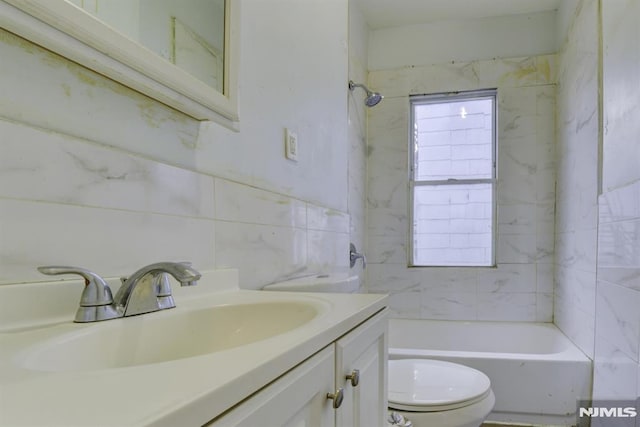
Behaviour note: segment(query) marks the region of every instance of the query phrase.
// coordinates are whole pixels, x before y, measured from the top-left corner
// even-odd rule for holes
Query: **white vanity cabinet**
[[[327,393],[333,393],[334,389],[333,379],[335,354],[333,346],[329,346],[305,361],[268,386],[236,406],[230,411],[206,425],[213,427],[272,427],[279,426],[286,427],[301,426],[333,427],[335,414],[332,405],[332,401],[327,398]]]
[[[384,425],[386,410],[387,322],[386,308],[286,373],[276,380],[206,425],[212,427],[299,427],[303,426],[324,427],[371,427]],[[339,407],[334,409],[334,401],[327,396],[341,394],[343,399]],[[352,374],[354,370],[358,370],[359,376],[355,387],[347,376]]]
[[[387,406],[387,323],[386,318],[388,310],[384,310],[337,341],[335,345],[336,349],[336,381],[337,387],[344,387],[344,400],[342,406],[336,413],[336,427],[343,427],[361,426],[372,427],[385,425]]]

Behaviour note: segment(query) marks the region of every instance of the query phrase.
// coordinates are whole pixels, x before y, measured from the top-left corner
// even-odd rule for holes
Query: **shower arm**
[[[363,84],[360,84],[356,83],[351,80],[349,82],[349,90],[352,91],[357,87],[359,87],[365,90],[368,96],[373,93]]]

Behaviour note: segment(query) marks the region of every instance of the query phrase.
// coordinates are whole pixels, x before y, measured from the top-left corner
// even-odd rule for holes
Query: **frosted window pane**
[[[449,102],[414,105],[414,125],[416,149],[414,158],[415,164],[415,180],[475,179],[491,179],[493,172],[493,117],[493,99],[474,99]]]
[[[413,265],[474,265],[487,266],[492,265],[493,218],[493,197],[491,184],[480,183],[465,185],[426,185],[415,187],[414,192],[413,233]]]

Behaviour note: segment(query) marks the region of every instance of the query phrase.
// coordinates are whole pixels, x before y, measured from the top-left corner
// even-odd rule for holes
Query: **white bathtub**
[[[451,361],[472,367],[482,371],[489,376],[496,399],[494,410],[488,417],[490,421],[569,426],[575,423],[577,400],[581,398],[589,398],[591,389],[591,361],[558,329],[551,323],[473,322],[389,319],[389,359],[416,358],[425,358]]]

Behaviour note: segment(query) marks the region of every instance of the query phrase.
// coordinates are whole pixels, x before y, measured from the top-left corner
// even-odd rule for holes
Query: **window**
[[[496,148],[496,90],[484,90],[479,91],[440,95],[411,96],[410,100],[411,114],[410,157],[410,266],[491,266],[495,264],[495,198],[496,176],[495,158]]]

